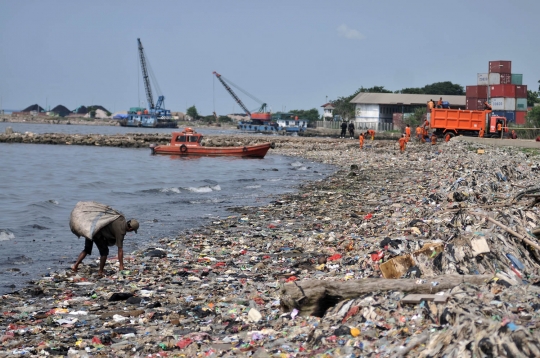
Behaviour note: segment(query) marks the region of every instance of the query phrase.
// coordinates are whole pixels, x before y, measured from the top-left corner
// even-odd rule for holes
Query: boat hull
[[[241,157],[264,158],[269,149],[273,147],[273,143],[266,143],[257,145],[241,147],[208,147],[192,145],[165,145],[157,146],[152,148],[154,154],[178,155],[185,156],[232,156]]]
[[[243,131],[258,132],[278,132],[279,130],[278,126],[274,125],[266,124],[262,124],[242,123],[237,124],[237,128]]]

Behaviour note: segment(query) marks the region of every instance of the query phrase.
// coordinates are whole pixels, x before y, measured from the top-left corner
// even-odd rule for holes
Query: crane
[[[120,123],[122,126],[135,127],[150,127],[173,128],[177,128],[177,123],[173,119],[170,110],[164,109],[164,98],[158,85],[149,63],[148,64],[140,38],[137,38],[139,56],[146,96],[148,104],[148,109],[137,107],[131,107],[126,119]],[[159,96],[156,104],[154,101],[152,91],[152,87],[150,83],[150,76]]]
[[[155,105],[154,102],[150,81],[147,64],[146,58],[144,53],[144,49],[141,41],[138,37],[138,47],[141,66],[146,95],[149,108],[150,112],[153,113],[158,112],[160,115],[164,106],[164,101],[165,97],[163,95],[159,95],[158,100]],[[154,82],[157,86],[155,79],[154,78]]]
[[[149,105],[149,109],[155,109],[153,98],[152,91],[148,74],[145,55],[144,54],[144,49],[141,42],[140,38],[137,39],[138,42],[138,46],[139,54],[141,65],[142,72],[146,95],[148,104]]]
[[[231,95],[241,107],[245,112],[247,115],[251,117],[251,113],[242,102],[231,88],[227,84],[224,80],[223,80],[221,75],[215,71],[212,73],[215,75],[225,88]]]

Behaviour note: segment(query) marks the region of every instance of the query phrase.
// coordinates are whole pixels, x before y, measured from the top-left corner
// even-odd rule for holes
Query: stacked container
[[[527,108],[527,85],[522,85],[523,79],[522,74],[513,74],[512,71],[511,61],[489,61],[488,73],[479,73],[477,76],[477,86],[466,86],[466,108],[470,110],[480,110],[484,109],[484,102],[487,101],[491,104],[494,115],[502,116],[506,117],[509,123],[525,124],[525,119]]]

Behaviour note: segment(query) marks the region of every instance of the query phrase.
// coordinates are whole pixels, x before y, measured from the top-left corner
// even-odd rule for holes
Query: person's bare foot
[[[97,276],[99,277],[97,278],[103,278],[105,276],[104,273],[105,272],[98,272]]]

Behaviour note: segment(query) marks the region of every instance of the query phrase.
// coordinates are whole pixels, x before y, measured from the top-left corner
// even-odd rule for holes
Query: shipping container
[[[518,98],[527,98],[528,96],[527,89],[527,85],[516,85],[515,93],[515,97]]]
[[[527,98],[516,98],[516,106],[515,110],[518,111],[527,111]]]
[[[487,73],[478,73],[477,76],[477,85],[481,86],[482,85],[489,85],[489,74]]]
[[[487,98],[488,96],[487,94],[488,86],[466,86],[466,97],[477,98]]]
[[[506,118],[508,123],[515,123],[515,111],[492,111],[492,115],[495,116],[505,117]]]
[[[512,77],[511,84],[518,85],[522,85],[523,75],[521,74],[513,74],[511,75]]]
[[[512,79],[512,75],[509,73],[501,73],[500,76],[500,84],[511,84]]]
[[[500,74],[498,73],[489,73],[488,76],[488,81],[490,85],[496,85],[500,84]]]
[[[491,85],[490,88],[490,97],[492,98],[503,97],[512,98],[516,98],[516,85],[508,84],[504,84],[506,85]],[[520,96],[518,97],[522,97],[524,96]]]
[[[521,111],[516,111],[515,114],[515,123],[519,125],[523,125],[526,124],[526,118],[527,112]]]
[[[466,109],[469,110],[484,110],[484,104],[487,100],[487,98],[483,98],[467,97],[466,100]]]
[[[497,110],[497,111],[501,110],[508,111],[514,111],[516,107],[516,99],[514,98],[508,98],[501,97],[497,98],[492,98],[491,101],[491,105],[493,110]]]
[[[491,73],[511,73],[511,61],[490,61],[489,64],[489,68],[488,72]]]

